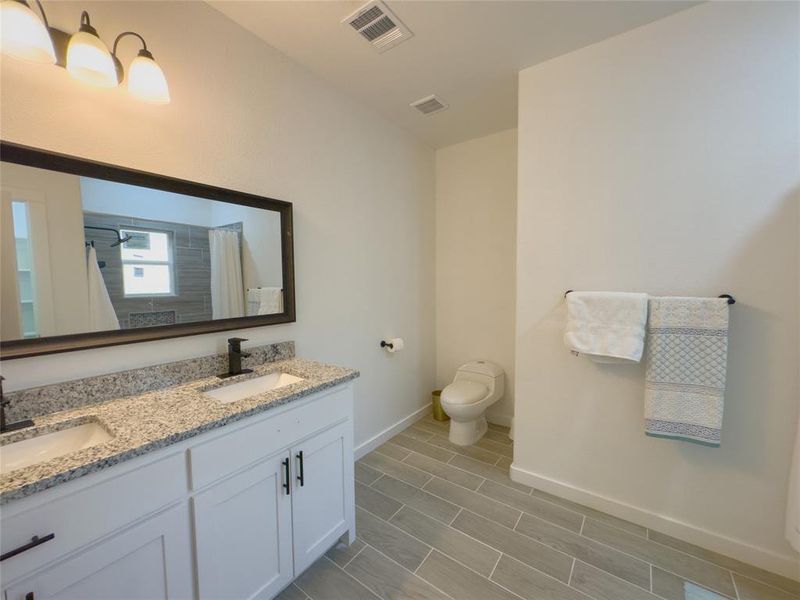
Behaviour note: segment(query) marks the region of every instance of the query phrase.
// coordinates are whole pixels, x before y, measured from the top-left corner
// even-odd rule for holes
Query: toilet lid
[[[475,382],[466,380],[456,381],[446,386],[442,393],[442,401],[455,405],[461,405],[474,403],[479,401],[487,395],[488,390],[485,386]]]

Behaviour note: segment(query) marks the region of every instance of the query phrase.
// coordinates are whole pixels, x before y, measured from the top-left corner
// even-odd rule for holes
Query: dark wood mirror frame
[[[132,329],[96,332],[7,341],[0,341],[0,359],[6,360],[48,354],[156,340],[230,330],[293,322],[296,321],[293,246],[292,203],[136,170],[0,141],[0,161],[166,191],[180,194],[276,211],[280,214],[283,288],[284,292],[284,309],[282,313]]]

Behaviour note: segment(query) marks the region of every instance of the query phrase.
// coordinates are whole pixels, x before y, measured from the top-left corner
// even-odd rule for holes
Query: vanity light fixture
[[[66,67],[71,76],[92,86],[109,88],[118,86],[116,71],[113,59],[106,45],[99,37],[96,30],[91,24],[88,12],[83,11],[81,15],[81,22],[79,31],[72,35],[67,48]]]
[[[52,39],[49,34],[46,16],[39,0],[35,0],[42,15],[42,20],[38,17],[25,0],[1,0],[0,5],[0,13],[2,52],[10,56],[31,62],[46,64],[56,64],[56,55]]]
[[[136,32],[126,31],[117,36],[111,52],[92,25],[87,11],[82,11],[79,31],[72,35],[49,26],[45,12],[40,0],[35,0],[42,15],[41,20],[30,7],[27,0],[0,0],[0,19],[2,23],[1,49],[4,54],[20,59],[65,67],[72,77],[95,87],[111,88],[119,86],[125,77],[125,73],[117,56],[117,46],[124,36],[136,36],[143,46],[129,66],[127,76],[127,89],[136,99],[155,104],[167,104],[171,101],[168,86],[162,69],[155,61],[143,37]]]
[[[143,47],[139,51],[137,55],[131,63],[128,69],[127,89],[134,96],[143,101],[155,104],[168,104],[170,100],[168,85],[162,70],[153,57],[152,53],[147,49],[147,45],[143,37],[137,33],[131,31],[127,31],[118,35],[113,46],[112,55],[116,71],[117,84],[121,84],[124,77],[124,72],[117,54],[117,47],[121,39],[126,36],[133,36],[139,39]]]

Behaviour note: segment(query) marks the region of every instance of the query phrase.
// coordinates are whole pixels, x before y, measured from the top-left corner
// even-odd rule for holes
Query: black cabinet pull
[[[299,460],[299,474],[297,478],[300,482],[300,486],[303,487],[304,485],[304,468],[303,455],[303,451],[298,451],[297,457]]]
[[[283,485],[286,491],[286,494],[289,495],[290,493],[290,478],[289,457],[282,461],[285,471],[285,482]]]
[[[0,561],[6,560],[51,540],[55,537],[55,533],[51,533],[42,537],[33,536],[30,542],[1,555],[0,556]]]

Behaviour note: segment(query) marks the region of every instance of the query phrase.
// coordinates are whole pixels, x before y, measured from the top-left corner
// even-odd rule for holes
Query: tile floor
[[[369,600],[382,599],[529,600],[800,600],[800,584],[640,526],[511,481],[507,474],[513,454],[507,429],[493,425],[482,440],[470,447],[453,446],[447,439],[448,425],[426,417],[356,463],[357,540],[351,547],[334,547],[279,596],[280,600]]]

